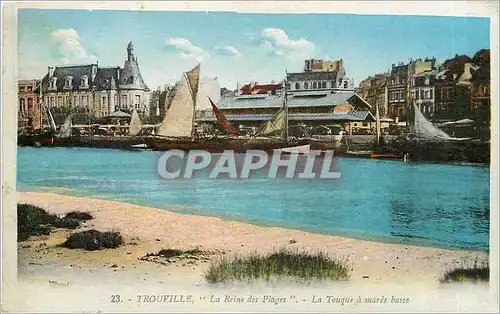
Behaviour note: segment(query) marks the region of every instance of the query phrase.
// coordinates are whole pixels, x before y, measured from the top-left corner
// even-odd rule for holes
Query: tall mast
[[[289,123],[288,118],[288,113],[287,94],[287,81],[285,76],[284,85],[284,98],[285,116],[285,141],[288,145],[289,136],[289,132],[288,127]]]

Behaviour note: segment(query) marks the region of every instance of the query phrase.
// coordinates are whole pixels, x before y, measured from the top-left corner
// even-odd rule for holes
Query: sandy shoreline
[[[18,244],[18,258],[19,276],[26,279],[39,280],[54,279],[66,282],[82,280],[81,274],[85,273],[85,280],[97,279],[104,280],[105,274],[111,275],[110,280],[118,279],[127,281],[160,282],[181,276],[184,283],[195,285],[205,284],[203,274],[211,262],[224,255],[247,254],[255,251],[263,253],[282,248],[327,252],[341,259],[346,259],[351,267],[350,283],[411,283],[436,287],[445,271],[468,261],[470,265],[476,260],[481,263],[488,260],[488,254],[484,252],[440,249],[400,244],[380,243],[278,228],[266,228],[240,222],[226,221],[221,219],[183,214],[135,205],[98,199],[64,196],[55,194],[32,192],[19,192],[17,202],[38,205],[52,213],[61,214],[75,210],[90,212],[95,218],[87,223],[86,228],[93,228],[103,231],[112,230],[121,231],[127,244],[117,249],[88,252],[57,247],[73,231],[61,230],[48,236],[36,238]],[[210,253],[206,259],[189,263],[182,261],[165,266],[152,262],[139,260],[148,253],[154,253],[166,248],[185,249],[199,248]]]

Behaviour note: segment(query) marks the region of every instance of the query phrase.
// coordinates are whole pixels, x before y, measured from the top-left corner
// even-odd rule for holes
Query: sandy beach
[[[18,202],[37,205],[52,213],[61,214],[76,210],[90,212],[95,218],[87,222],[83,229],[96,229],[102,231],[119,231],[124,237],[125,245],[118,248],[89,252],[58,247],[73,230],[59,230],[48,236],[37,237],[18,244],[18,256],[19,276],[29,278],[53,278],[64,281],[80,280],[79,273],[84,272],[86,281],[94,276],[104,281],[103,273],[112,274],[111,279],[160,282],[179,275],[183,276],[183,283],[195,284],[204,282],[203,274],[211,262],[225,255],[244,255],[256,251],[262,253],[284,248],[312,251],[322,251],[347,261],[351,268],[350,282],[361,283],[410,283],[436,286],[446,270],[462,265],[466,260],[471,266],[476,260],[480,263],[488,260],[487,252],[453,250],[396,244],[380,243],[333,236],[314,234],[297,230],[261,227],[240,222],[227,221],[215,218],[176,213],[164,210],[98,199],[74,197],[46,193],[20,192]],[[166,265],[139,259],[149,253],[154,253],[167,248],[178,249],[198,249],[207,252],[199,261],[180,261]]]

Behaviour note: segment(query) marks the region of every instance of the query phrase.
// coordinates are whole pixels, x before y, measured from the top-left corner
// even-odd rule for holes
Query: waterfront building
[[[478,67],[472,74],[471,85],[471,93],[470,110],[474,117],[482,122],[489,123],[490,119],[491,101],[490,94],[491,90],[490,75],[490,51],[485,49],[479,51],[474,55],[473,60],[474,64]]]
[[[464,116],[469,103],[469,95],[468,86],[463,82],[459,84],[467,64],[472,62],[471,58],[465,55],[455,55],[455,57],[444,62],[436,76],[435,87],[435,106],[434,119],[446,121],[457,119]]]
[[[372,106],[354,92],[309,91],[307,93],[294,94],[290,93],[287,98],[287,102],[289,113],[289,125],[304,125],[308,126],[327,125],[338,125],[348,128],[350,122],[354,122],[369,123],[375,121],[373,116],[370,111]],[[250,129],[255,130],[265,122],[271,119],[284,105],[284,99],[283,95],[254,94],[256,95],[241,95],[222,98],[218,105],[219,110],[224,113],[230,122],[236,127],[240,129]],[[216,119],[212,112],[207,111],[204,115],[198,115],[196,119],[197,123],[202,124],[215,124]]]
[[[42,117],[41,104],[40,100],[39,95],[35,92],[41,80],[34,79],[32,80],[18,80],[18,98],[19,102],[18,113],[18,129],[26,129],[37,130],[42,128]]]
[[[410,88],[410,103],[415,104],[420,111],[428,118],[433,118],[436,110],[435,101],[435,88],[436,74],[437,74],[435,70],[426,70],[428,71],[421,72],[417,74],[412,75],[411,79]]]
[[[388,102],[387,116],[393,119],[397,122],[406,120],[407,106],[407,83],[409,72],[409,65],[401,62],[397,64],[393,64],[389,75],[387,84]]]
[[[421,75],[422,73],[432,71],[436,69],[436,58],[427,58],[423,59],[419,58],[410,60],[409,64],[401,62],[397,64],[392,64],[392,68],[388,80],[388,116],[398,122],[407,120],[408,109],[414,99],[411,96],[412,89],[413,87],[411,83],[413,82],[412,77]]]
[[[371,76],[361,82],[359,86],[356,90],[357,94],[368,102],[372,107],[372,114],[375,114],[375,109],[378,105],[380,117],[386,117],[388,114],[388,90],[387,85],[389,73],[382,73]]]
[[[48,67],[48,72],[42,81],[43,102],[51,108],[65,108],[70,111],[84,108],[93,115],[97,117],[102,117],[118,110],[131,111],[135,109],[144,116],[149,116],[149,103],[150,91],[141,74],[132,42],[127,45],[127,58],[123,67],[103,67],[96,64]]]
[[[309,60],[305,60],[304,72],[292,73],[287,73],[287,92],[292,93],[307,93],[311,91],[350,92],[354,92],[354,80],[347,78],[342,59],[337,61]]]

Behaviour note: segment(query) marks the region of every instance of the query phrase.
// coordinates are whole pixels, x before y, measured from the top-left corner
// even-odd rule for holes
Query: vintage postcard
[[[2,18],[2,312],[498,312],[498,5],[495,1],[443,2],[339,2],[104,2],[3,3]]]

